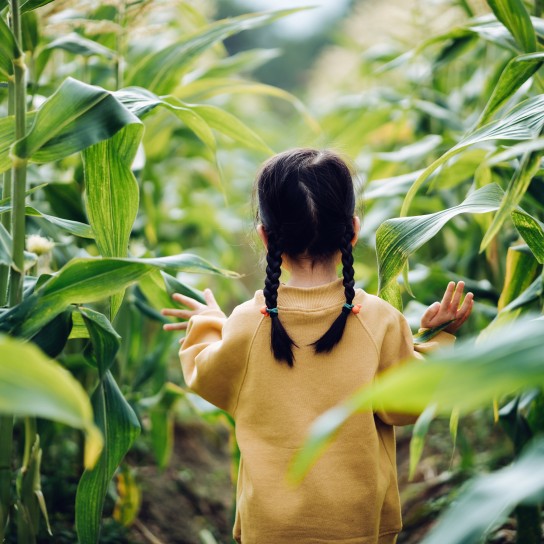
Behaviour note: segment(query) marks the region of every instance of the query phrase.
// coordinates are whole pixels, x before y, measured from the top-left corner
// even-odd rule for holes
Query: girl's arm
[[[217,304],[211,290],[205,289],[204,294],[206,305],[178,293],[173,294],[172,298],[189,309],[166,308],[160,313],[188,320],[180,323],[171,323],[163,325],[164,330],[186,330],[186,336],[180,340],[181,345],[179,355],[185,382],[190,389],[219,408],[233,415],[236,409],[237,400],[246,366],[252,332],[255,328],[254,313],[247,312],[238,307],[228,319]]]

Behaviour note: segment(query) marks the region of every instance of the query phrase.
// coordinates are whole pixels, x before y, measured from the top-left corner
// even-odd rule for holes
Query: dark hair
[[[339,315],[326,333],[313,344],[317,353],[329,352],[341,339],[355,294],[352,243],[354,235],[353,218],[355,207],[355,197],[352,177],[349,167],[339,156],[331,151],[301,148],[287,151],[274,156],[264,163],[257,177],[255,188],[258,199],[257,220],[261,222],[268,237],[266,279],[263,291],[268,309],[276,308],[283,253],[291,258],[310,257],[313,262],[330,258],[340,249],[342,257],[343,280],[346,302]],[[271,347],[276,359],[293,366],[293,348],[295,344],[283,326],[277,311],[269,313],[271,320]]]

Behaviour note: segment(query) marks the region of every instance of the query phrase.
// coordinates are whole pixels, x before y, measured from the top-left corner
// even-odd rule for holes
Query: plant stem
[[[4,542],[4,532],[9,514],[11,502],[11,487],[12,477],[11,460],[12,456],[13,416],[4,416],[0,418],[0,542]]]
[[[0,265],[0,306],[7,306],[8,292],[9,265]],[[7,170],[3,175],[2,199],[10,198],[12,193],[12,183],[11,170]],[[14,101],[14,79],[10,77],[8,81],[8,115],[13,115],[15,110]],[[11,229],[11,211],[0,215],[0,220],[2,224],[9,232]]]
[[[24,268],[25,222],[25,200],[27,160],[17,157],[13,157],[12,176],[12,210],[13,266],[10,271],[9,297],[11,307],[22,301]],[[24,53],[21,48],[20,54],[13,61],[14,74],[15,78],[14,89],[15,123],[15,140],[22,139],[26,133],[26,68],[24,60]],[[19,0],[11,0],[11,11],[13,32],[18,43],[22,45],[21,18]]]
[[[119,27],[119,31],[116,37],[116,47],[117,51],[115,63],[115,80],[116,90],[119,90],[124,84],[124,78],[123,74],[126,43],[125,30],[125,24],[126,9],[125,0],[121,0],[118,5],[117,10],[117,20]]]

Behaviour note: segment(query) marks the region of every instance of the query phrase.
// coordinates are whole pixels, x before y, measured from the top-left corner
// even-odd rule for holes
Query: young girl
[[[273,157],[264,164],[257,178],[259,235],[268,252],[264,290],[256,292],[254,298],[238,306],[227,319],[209,290],[205,290],[206,305],[177,293],[171,297],[189,310],[163,309],[162,313],[190,321],[164,325],[165,330],[188,330],[179,353],[186,384],[196,393],[232,415],[236,423],[236,436],[241,452],[234,540],[244,544],[349,544],[393,544],[402,525],[396,472],[394,426],[414,423],[415,416],[382,412],[358,414],[350,418],[298,488],[291,487],[284,481],[288,464],[302,443],[313,421],[364,385],[372,382],[377,374],[414,355],[413,336],[403,315],[383,300],[354,287],[353,249],[361,223],[354,214],[355,198],[351,174],[345,163],[333,152],[296,148]],[[425,312],[421,324],[425,329],[455,320],[429,344],[416,346],[419,352],[454,340],[453,334],[470,315],[473,299],[469,292],[460,306],[464,284],[449,283],[441,303],[436,302]],[[288,283],[280,283],[281,266],[290,272]],[[337,278],[337,264],[342,263],[342,278]]]

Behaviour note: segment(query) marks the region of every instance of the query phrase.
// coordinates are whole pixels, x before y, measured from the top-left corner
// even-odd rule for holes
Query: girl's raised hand
[[[164,308],[161,310],[161,314],[189,320],[191,317],[199,314],[206,310],[213,309],[221,310],[215,299],[211,289],[205,289],[203,294],[206,304],[203,304],[194,299],[179,293],[173,293],[171,298],[190,309],[188,310],[173,308]],[[163,325],[163,330],[183,330],[187,329],[188,321],[176,323],[168,323]]]
[[[441,325],[449,321],[455,320],[443,330],[450,333],[455,333],[467,319],[471,313],[474,301],[474,297],[471,292],[467,293],[461,306],[460,304],[465,284],[460,280],[457,285],[453,281],[448,284],[441,302],[436,302],[429,307],[421,319],[421,328],[433,328]]]

